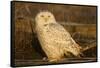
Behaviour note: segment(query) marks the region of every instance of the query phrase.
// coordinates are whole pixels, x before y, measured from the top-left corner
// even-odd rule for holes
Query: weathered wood
[[[45,4],[41,4],[43,5],[36,3],[28,3],[16,2],[15,7],[14,13],[15,13],[15,45],[14,44],[15,50],[15,62],[16,66],[29,65],[47,64],[52,64],[46,61],[41,60],[44,56],[42,51],[43,50],[39,49],[40,45],[38,39],[37,41],[37,37],[35,33],[35,29],[34,23],[35,25],[34,19],[36,14],[41,10],[46,10],[50,11],[55,15],[57,22],[58,22],[62,25],[63,25],[65,29],[69,31],[69,32],[73,37],[78,44],[83,47],[87,46],[86,50],[85,57],[95,57],[97,56],[96,51],[96,46],[98,45],[94,44],[93,46],[89,46],[91,45],[91,41],[95,41],[96,44],[96,38],[96,7],[89,7],[91,6],[86,7],[70,5],[57,5]],[[65,60],[58,63],[72,63],[81,62],[96,61],[96,58],[83,60],[84,59],[78,60],[68,58],[71,60]],[[34,60],[36,59],[41,59],[39,60]],[[90,49],[89,53],[88,50],[88,49]],[[72,35],[76,34],[75,35],[75,36]],[[84,58],[83,56],[82,58]]]
[[[79,59],[71,58],[65,59],[67,58],[60,60],[62,61],[54,62],[49,62],[46,60],[37,60],[39,59],[35,60],[15,60],[16,63],[14,64],[17,66],[21,66],[34,65],[39,65],[52,64],[58,64],[67,63],[65,64],[73,63],[77,63],[90,62],[96,62],[97,61],[96,58],[97,57],[93,58],[83,58]]]

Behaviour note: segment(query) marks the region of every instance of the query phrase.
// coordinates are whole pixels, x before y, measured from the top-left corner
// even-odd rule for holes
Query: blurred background
[[[14,52],[15,56],[15,60],[28,60],[43,59],[43,57],[47,57],[41,48],[40,44],[37,38],[35,30],[35,23],[34,19],[37,13],[38,13],[45,10],[53,13],[57,21],[58,22],[62,25],[63,25],[66,30],[68,30],[71,35],[78,44],[83,47],[94,45],[96,45],[96,32],[97,16],[97,7],[95,6],[90,6],[72,5],[54,4],[38,3],[33,3],[19,2],[15,2],[11,5],[13,5],[13,14],[14,16],[12,18],[14,22],[12,22],[13,26],[15,26],[14,29],[15,29],[14,34],[13,40],[15,44],[13,46],[15,47]],[[84,57],[91,58],[96,58],[97,55],[96,50],[97,47],[93,47],[88,50],[84,51]]]

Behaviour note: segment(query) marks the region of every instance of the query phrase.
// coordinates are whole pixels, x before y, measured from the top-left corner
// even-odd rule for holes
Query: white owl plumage
[[[46,54],[48,58],[48,60],[52,62],[53,61],[57,61],[61,60],[64,56],[64,55],[68,56],[69,54],[67,53],[70,53],[74,55],[74,56],[78,56],[80,54],[81,50],[81,46],[80,46],[74,41],[69,33],[63,26],[58,23],[57,22],[55,19],[54,15],[50,12],[46,11],[45,11],[38,13],[35,18],[36,24],[36,30],[38,38],[40,42],[41,46],[43,50]]]

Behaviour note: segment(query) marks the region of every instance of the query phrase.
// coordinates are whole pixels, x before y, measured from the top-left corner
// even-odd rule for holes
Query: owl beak
[[[47,20],[49,19],[45,18],[45,22],[49,21]]]

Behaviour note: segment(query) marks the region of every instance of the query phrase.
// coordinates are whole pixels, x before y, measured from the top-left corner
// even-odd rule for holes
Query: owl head
[[[54,16],[51,12],[47,11],[43,11],[39,13],[38,13],[35,18],[36,24],[44,24],[53,23],[51,22],[55,23],[56,21]]]

